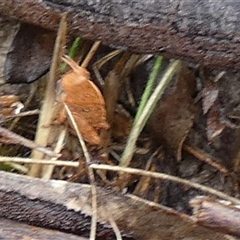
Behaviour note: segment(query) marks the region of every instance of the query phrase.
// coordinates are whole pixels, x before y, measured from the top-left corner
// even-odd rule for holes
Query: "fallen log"
[[[240,212],[239,205],[235,205],[229,202],[225,201],[221,201],[208,197],[203,196],[199,196],[192,199],[190,203],[194,210],[194,216],[197,222],[201,225],[211,227],[212,229],[216,229],[223,232],[227,232],[235,236],[240,237]]]
[[[106,1],[88,0],[84,1],[64,0],[22,0],[16,1],[0,0],[0,15],[9,17],[40,26],[52,30],[57,30],[62,12],[69,12],[69,27],[71,34],[85,38],[95,40],[100,40],[105,44],[118,47],[136,52],[145,53],[156,53],[165,55],[169,57],[182,59],[196,62],[201,64],[224,69],[240,69],[240,2],[236,1],[227,1],[223,0],[215,1],[208,0],[200,1],[197,0],[189,1],[180,0],[174,1],[167,0],[163,1],[148,1],[140,0],[118,1]]]
[[[29,239],[40,240],[46,239],[47,240],[87,240],[87,238],[84,238],[70,234],[65,233],[53,230],[42,228],[30,226],[16,221],[10,220],[4,218],[0,218],[0,239],[9,240]]]
[[[90,221],[92,213],[91,206],[91,191],[89,185],[70,183],[64,181],[52,180],[42,180],[4,172],[0,172],[0,217],[25,223],[32,225],[70,233],[84,237],[88,237],[88,233],[91,226]],[[196,225],[194,220],[187,215],[180,213],[157,204],[147,202],[131,195],[127,196],[111,190],[107,190],[103,188],[97,188],[98,210],[97,208],[98,216],[97,239],[116,239],[109,223],[109,218],[113,219],[122,232],[123,239],[154,240],[162,239],[167,240],[189,239],[196,240],[205,240],[207,235],[209,240],[229,239],[228,235],[221,234],[204,227]],[[0,228],[0,232],[4,230]]]

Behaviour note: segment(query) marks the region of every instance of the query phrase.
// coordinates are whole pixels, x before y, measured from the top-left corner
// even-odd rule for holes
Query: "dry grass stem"
[[[56,98],[55,88],[56,86],[56,81],[58,78],[58,71],[59,69],[61,56],[63,55],[63,50],[65,45],[67,29],[67,16],[68,15],[64,14],[61,19],[57,37],[54,49],[52,62],[47,83],[44,100],[39,118],[36,135],[35,140],[36,143],[45,146],[48,144],[49,135],[51,131],[51,124],[54,117],[54,109]],[[42,170],[42,166],[34,164],[31,167],[28,175],[34,177],[40,177]],[[34,158],[44,158],[44,154],[40,154],[33,150],[31,157]]]
[[[95,169],[107,170],[132,174],[146,176],[156,178],[173,181],[174,182],[186,185],[202,191],[207,192],[207,193],[223,199],[226,200],[231,201],[232,203],[240,205],[240,200],[236,198],[230,196],[214,189],[197,183],[194,183],[188,180],[182,179],[181,178],[162,173],[147,171],[139,169],[123,167],[115,166],[111,166],[102,164],[100,165],[96,164],[92,164],[88,167]]]
[[[12,157],[0,156],[0,162],[18,163],[25,163],[29,164],[33,163],[34,164],[51,165],[58,166],[73,167],[77,168],[79,167],[79,163],[78,162],[74,162],[61,160],[52,160],[38,159],[28,158]]]
[[[8,142],[14,144],[19,144],[27,147],[41,153],[41,154],[45,154],[51,157],[59,157],[59,155],[55,153],[55,152],[50,149],[39,145],[35,143],[35,142],[25,138],[9,130],[2,127],[0,127],[0,135],[7,139]]]
[[[108,218],[109,222],[111,225],[113,229],[117,240],[122,240],[121,232],[120,231],[113,217],[112,218],[110,211],[109,213],[106,211]]]
[[[109,71],[108,74],[105,79],[104,91],[104,95],[106,106],[107,116],[107,120],[110,126],[112,126],[113,122],[118,99],[119,99],[121,87],[126,79],[126,76],[134,66],[139,57],[138,55],[133,55],[129,53],[124,53],[114,67],[113,70]],[[110,130],[104,131],[101,132],[101,136],[103,140],[103,148],[102,152],[106,155],[105,160],[107,159],[109,154],[111,142],[112,138],[111,137],[112,132],[111,129]]]
[[[121,50],[115,50],[106,55],[102,58],[97,61],[93,64],[92,68],[96,77],[96,78],[102,87],[104,85],[104,81],[100,74],[99,69],[101,69],[105,63],[106,63],[116,56],[122,52]]]
[[[179,69],[180,65],[180,61],[178,60],[174,60],[169,66],[160,82],[154,91],[146,104],[146,105],[140,116],[138,117],[137,121],[134,121],[134,123],[128,138],[127,144],[120,161],[120,166],[125,166],[125,167],[129,165],[135,151],[136,146],[136,142],[138,138],[138,137],[145,125],[148,119],[154,108],[164,91],[171,79],[175,72]]]
[[[91,225],[90,240],[95,240],[96,236],[97,224],[97,190],[95,184],[95,179],[93,169],[92,169],[88,167],[87,168],[89,177],[90,184],[91,188],[92,198],[92,212]],[[75,120],[70,110],[66,104],[64,102],[64,106],[66,110],[72,124],[76,132],[81,146],[85,157],[87,167],[88,165],[90,164],[91,160],[90,155],[87,149],[86,145],[78,128]]]
[[[64,127],[61,131],[59,135],[57,143],[55,148],[54,151],[57,154],[59,154],[63,146],[65,138],[67,131],[66,127]],[[50,165],[52,166],[47,166],[43,171],[43,173],[42,178],[45,179],[50,179],[52,175],[54,169],[54,165]],[[56,161],[57,160],[56,156],[55,158],[51,158],[52,161]]]
[[[4,121],[6,121],[10,120],[14,118],[18,118],[28,116],[37,115],[41,112],[37,109],[33,110],[32,110],[19,113],[12,116],[6,116],[4,119]]]
[[[191,154],[200,160],[204,162],[213,167],[224,174],[228,174],[229,176],[229,170],[222,165],[216,162],[210,155],[206,153],[201,150],[186,144],[184,144],[183,147],[183,149]]]
[[[83,62],[82,61],[81,67],[86,68],[87,68],[88,65],[94,55],[98,49],[101,43],[100,41],[96,41],[91,48]]]

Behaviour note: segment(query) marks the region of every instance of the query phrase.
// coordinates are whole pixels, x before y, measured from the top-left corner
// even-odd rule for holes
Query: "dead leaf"
[[[86,69],[81,67],[75,62],[67,56],[63,56],[63,60],[73,69],[69,72],[68,72],[62,77],[61,86],[63,92],[61,96],[61,102],[67,104],[77,124],[78,128],[82,135],[85,140],[91,144],[99,145],[101,143],[101,139],[98,133],[98,129],[108,129],[109,125],[106,120],[106,115],[105,102],[101,93],[97,86],[90,80],[90,73]],[[62,110],[60,119],[65,120],[67,116],[65,110]]]
[[[218,98],[219,90],[218,84],[211,81],[207,81],[205,84],[204,88],[202,92],[202,104],[203,112],[205,115],[214,104],[217,98]]]
[[[154,139],[156,139],[167,148],[172,151],[175,156],[177,160],[181,160],[182,145],[186,138],[193,124],[195,113],[195,107],[193,101],[192,95],[194,91],[195,81],[195,77],[192,71],[191,71],[185,66],[183,66],[177,76],[175,82],[174,90],[169,93],[171,94],[166,93],[163,99],[159,103],[155,109],[149,121],[149,129]]]
[[[207,128],[206,126],[207,134],[207,138],[210,143],[213,143],[216,139],[216,137],[220,135],[227,125],[226,121],[224,120],[222,115],[221,108],[218,98],[219,92],[219,87],[218,82],[214,82],[207,78],[204,87],[202,91],[202,105],[203,113],[206,115],[207,119]]]
[[[122,114],[124,113],[119,112],[115,112],[114,114],[114,118],[112,126],[112,137],[117,140],[118,140],[125,137],[129,135],[132,124],[132,120],[129,116]]]
[[[225,129],[226,125],[222,120],[222,119],[221,115],[219,107],[220,108],[219,104],[214,104],[210,109],[207,115],[207,135],[208,141],[213,142],[217,136],[219,136],[222,132]]]

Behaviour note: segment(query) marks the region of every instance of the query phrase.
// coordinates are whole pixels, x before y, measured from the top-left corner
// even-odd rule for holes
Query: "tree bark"
[[[203,196],[199,197],[199,196],[192,199],[190,203],[193,208],[194,216],[198,223],[204,226],[210,227],[226,233],[227,232],[235,236],[240,237],[240,211],[239,206],[230,203],[226,201],[219,201],[215,199],[208,197]]]
[[[0,218],[15,220],[36,226],[48,228],[70,233],[84,237],[87,237],[91,226],[91,217],[92,213],[91,206],[91,190],[89,185],[70,183],[64,181],[50,180],[46,181],[4,172],[0,172]],[[116,238],[108,221],[111,217],[123,232],[123,239],[154,240],[164,239],[165,240],[178,240],[180,239],[205,240],[207,235],[209,240],[229,239],[229,236],[215,232],[210,229],[196,225],[194,221],[187,215],[179,213],[173,210],[154,203],[148,204],[139,198],[132,196],[125,196],[114,191],[100,188],[97,189],[98,209],[97,208],[98,216],[97,239],[111,240]],[[0,224],[0,234],[2,230]]]
[[[84,238],[70,234],[65,233],[53,230],[49,230],[44,228],[35,227],[15,221],[2,218],[0,218],[0,239],[9,240],[17,240],[21,239],[30,240],[79,240],[88,240],[88,238]]]
[[[41,26],[49,29],[56,30],[58,26],[61,13],[65,12],[69,12],[69,28],[71,33],[76,36],[79,35],[86,39],[99,40],[106,44],[141,53],[156,53],[163,54],[170,57],[183,59],[200,63],[204,65],[212,66],[224,69],[240,69],[240,2],[220,0],[216,1],[208,0],[201,1],[197,0],[188,1],[182,0],[173,1],[169,0],[160,1],[156,0],[150,1],[139,0],[119,1],[114,0],[108,1],[87,0],[85,1],[63,0],[21,0],[17,1],[1,0],[0,5],[0,15],[8,16],[19,20]]]

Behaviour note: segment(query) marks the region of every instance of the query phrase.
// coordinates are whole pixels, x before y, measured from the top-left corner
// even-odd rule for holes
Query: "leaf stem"
[[[135,117],[134,122],[137,122],[148,100],[153,88],[155,82],[159,73],[160,69],[162,65],[163,56],[158,56],[155,62],[153,69],[151,73],[145,89],[143,94],[141,98],[141,101],[138,108],[137,113]]]

